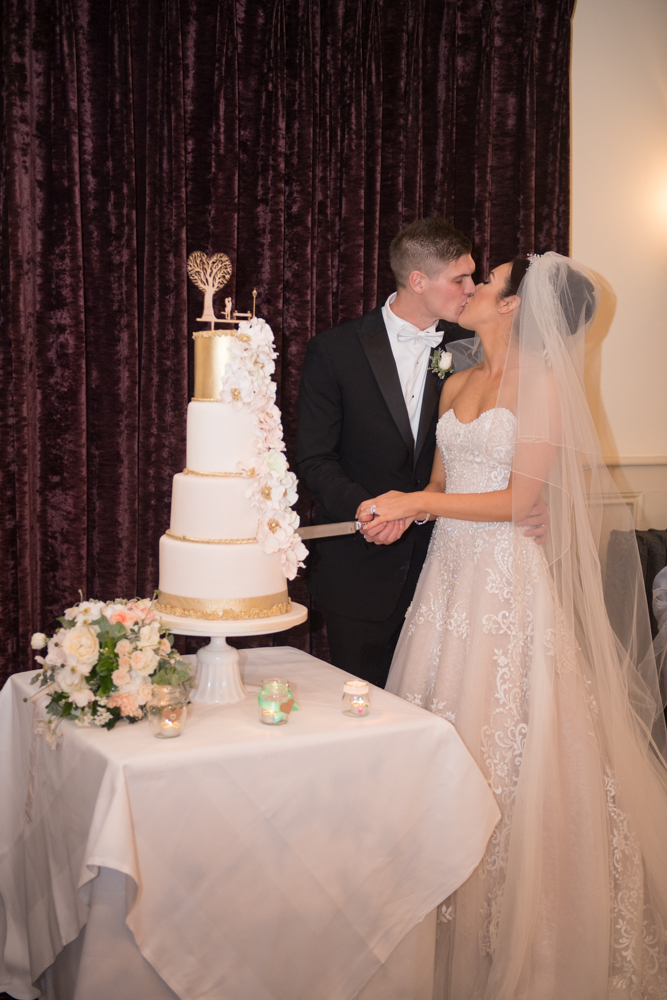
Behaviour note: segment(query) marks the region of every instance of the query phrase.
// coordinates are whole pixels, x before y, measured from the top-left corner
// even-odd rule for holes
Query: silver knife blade
[[[338,536],[349,534],[354,534],[360,527],[360,522],[356,521],[342,522],[300,527],[296,530],[302,540],[309,540],[319,538]]]

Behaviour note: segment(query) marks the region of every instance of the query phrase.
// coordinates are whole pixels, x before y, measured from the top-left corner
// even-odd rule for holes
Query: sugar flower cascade
[[[264,552],[280,554],[282,568],[287,579],[294,579],[308,552],[296,531],[300,519],[292,507],[297,499],[297,477],[289,469],[286,457],[280,410],[276,404],[276,384],[271,377],[275,370],[274,336],[270,327],[261,317],[240,323],[237,332],[229,337],[229,357],[222,381],[220,399],[238,409],[248,407],[256,418],[255,447],[258,457],[257,461],[251,468],[238,463],[238,470],[251,479],[245,495],[259,514],[257,540]]]

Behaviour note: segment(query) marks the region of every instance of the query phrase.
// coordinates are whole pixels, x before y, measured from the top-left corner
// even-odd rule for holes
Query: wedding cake
[[[277,385],[270,378],[275,369],[274,337],[268,323],[252,314],[231,314],[229,300],[225,320],[214,318],[210,304],[203,314],[211,329],[195,332],[195,395],[188,407],[186,468],[173,479],[170,528],[160,540],[158,610],[171,615],[210,620],[265,618],[285,614],[291,609],[285,579],[293,579],[308,552],[296,531],[300,520],[291,507],[297,500],[296,479],[285,459],[281,415],[275,403]]]

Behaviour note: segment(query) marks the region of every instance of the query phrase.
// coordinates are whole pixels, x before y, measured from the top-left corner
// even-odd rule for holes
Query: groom
[[[435,352],[462,335],[456,322],[469,296],[474,293],[472,242],[442,218],[421,219],[404,228],[390,244],[390,263],[398,290],[370,313],[317,335],[308,343],[300,388],[297,445],[298,470],[314,501],[320,505],[319,523],[354,520],[360,503],[390,490],[408,492],[424,489],[429,482],[435,447],[435,432],[442,379],[430,369]],[[384,686],[407,608],[411,602],[428,547],[434,523],[412,524],[404,531],[395,523],[366,528],[365,532],[311,542],[309,562],[311,595],[323,606],[332,663],[379,686]]]

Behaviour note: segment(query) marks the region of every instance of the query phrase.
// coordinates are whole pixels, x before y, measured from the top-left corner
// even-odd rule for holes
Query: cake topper
[[[209,257],[203,251],[195,251],[187,258],[187,272],[193,283],[204,292],[204,305],[202,315],[196,321],[210,323],[210,331],[215,330],[215,324],[236,327],[241,320],[250,320],[255,318],[257,290],[253,288],[253,313],[232,311],[232,299],[228,295],[225,299],[225,313],[223,318],[216,317],[213,307],[213,295],[227,283],[232,273],[232,263],[225,253],[217,253]]]

